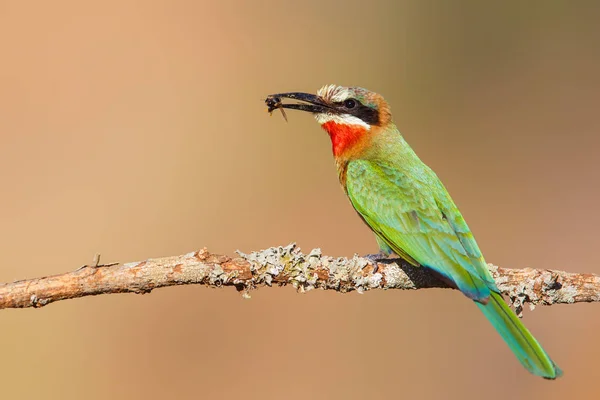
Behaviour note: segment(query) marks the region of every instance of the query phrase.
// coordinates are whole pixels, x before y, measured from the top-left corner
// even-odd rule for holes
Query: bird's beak
[[[319,96],[312,94],[296,92],[292,92],[288,93],[282,93],[269,95],[265,100],[265,102],[268,107],[268,111],[271,112],[276,109],[286,108],[293,109],[315,113],[334,112],[335,109],[329,105]],[[296,103],[291,103],[285,104],[281,102],[281,98],[287,98],[305,102],[310,104]]]

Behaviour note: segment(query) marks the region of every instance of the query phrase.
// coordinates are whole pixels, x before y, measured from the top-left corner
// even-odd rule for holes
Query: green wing
[[[411,165],[400,167],[373,161],[356,160],[348,164],[346,179],[346,189],[352,204],[378,237],[396,253],[415,265],[421,265],[431,268],[452,281],[466,296],[479,301],[477,305],[506,342],[522,364],[532,373],[550,379],[558,378],[562,372],[503,300],[490,274],[480,251],[466,223],[442,184],[434,173],[420,161]]]
[[[378,237],[388,245],[394,252],[414,265],[421,265],[431,268],[453,282],[466,295],[475,300],[486,301],[490,294],[490,290],[498,291],[480,251],[466,223],[438,178],[427,166],[421,163],[411,169],[400,169],[378,162],[362,160],[355,160],[348,164],[346,179],[346,187],[348,195],[354,207]]]

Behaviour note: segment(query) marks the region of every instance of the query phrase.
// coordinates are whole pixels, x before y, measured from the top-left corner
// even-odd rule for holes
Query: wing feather
[[[405,171],[375,162],[364,160],[355,160],[348,164],[346,180],[346,190],[354,207],[378,237],[388,245],[394,252],[414,265],[421,265],[431,268],[456,284],[459,289],[469,297],[481,301],[486,301],[491,290],[497,290],[479,249],[467,225],[436,175],[426,166],[417,171]]]

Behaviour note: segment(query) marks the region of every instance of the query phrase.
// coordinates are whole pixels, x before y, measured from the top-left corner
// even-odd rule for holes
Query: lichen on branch
[[[56,301],[94,295],[117,293],[147,293],[159,287],[193,284],[199,284],[211,287],[233,286],[247,297],[249,292],[260,287],[292,285],[300,292],[305,292],[316,288],[344,292],[355,291],[362,292],[375,289],[405,289],[446,288],[450,287],[426,268],[414,267],[399,259],[378,263],[376,273],[372,262],[356,255],[350,258],[325,256],[317,248],[305,255],[295,244],[246,253],[238,252],[238,258],[210,253],[205,249],[182,255],[121,264],[88,265],[64,274],[0,284],[0,308],[40,307]],[[528,303],[532,308],[538,305],[600,301],[600,277],[593,274],[580,274],[554,270],[522,269],[505,269],[489,264],[489,268],[501,292],[509,297],[517,312],[521,314],[524,304]]]

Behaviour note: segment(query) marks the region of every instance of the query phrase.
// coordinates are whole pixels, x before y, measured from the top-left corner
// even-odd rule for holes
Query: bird
[[[532,374],[548,379],[555,379],[563,373],[504,300],[489,270],[472,232],[445,187],[432,169],[421,160],[406,141],[393,121],[390,107],[381,95],[359,87],[348,87],[329,84],[319,89],[316,94],[292,92],[269,95],[265,101],[269,111],[286,108],[311,113],[330,138],[339,181],[345,193],[359,216],[374,233],[382,256],[395,254],[414,266],[427,268],[473,301],[505,341],[520,363]],[[283,103],[282,99],[296,100],[296,103]]]

